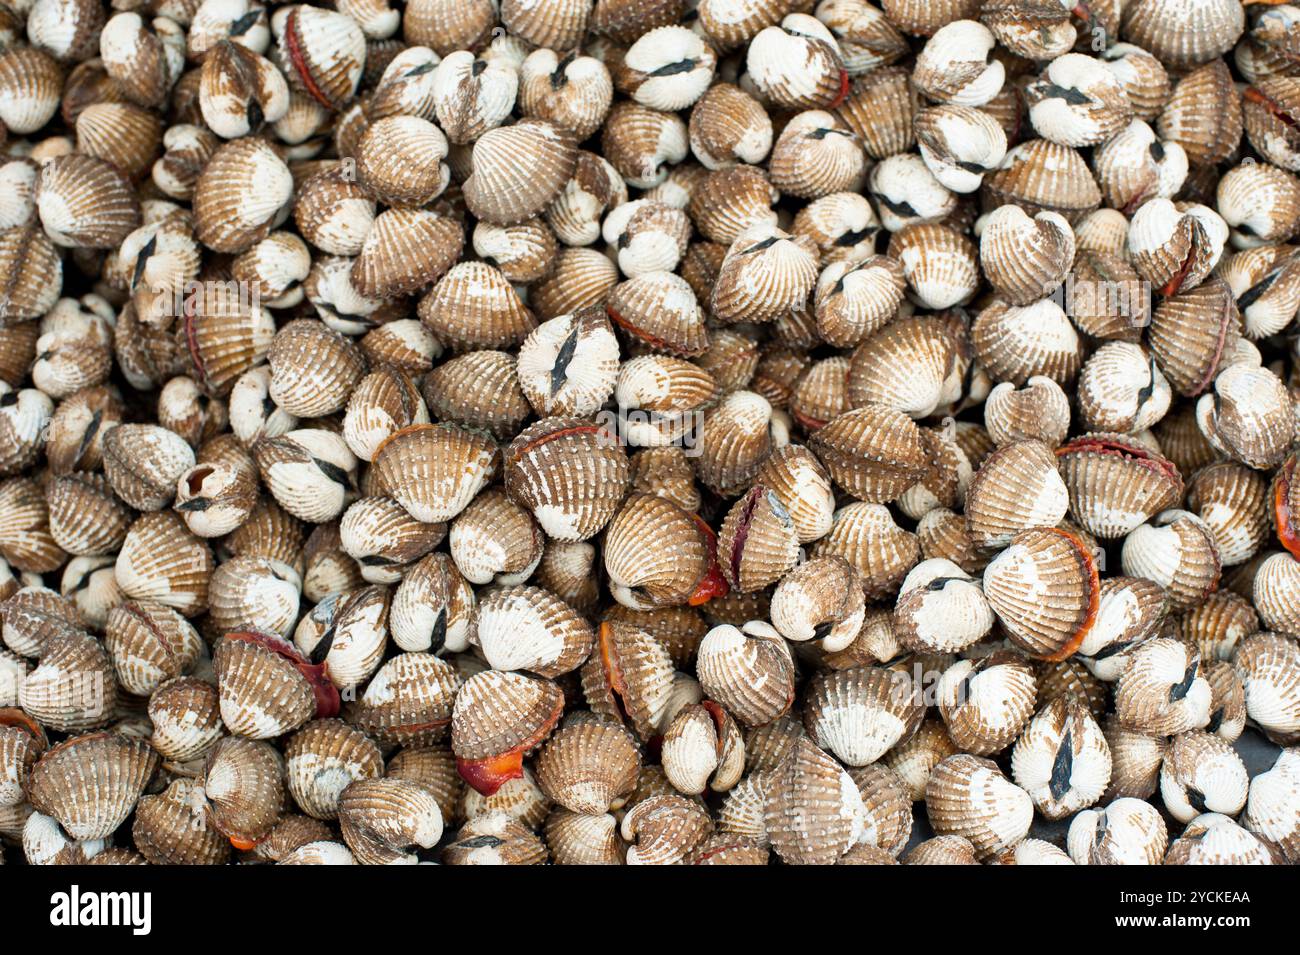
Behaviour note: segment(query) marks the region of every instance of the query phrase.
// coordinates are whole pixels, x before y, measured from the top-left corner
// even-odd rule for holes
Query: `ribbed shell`
[[[34,223],[29,226],[17,226],[0,230],[0,321],[13,322],[39,318],[54,306],[62,289],[62,260],[50,239],[38,225]],[[37,327],[34,323],[30,327],[34,333]],[[24,374],[29,363],[24,361]]]
[[[460,682],[459,674],[451,665],[430,653],[400,653],[383,664],[370,680],[359,701],[348,708],[348,721],[384,745],[424,745],[444,738],[452,716],[452,708]]]
[[[575,723],[560,729],[548,740],[539,753],[536,766],[538,784],[549,798],[570,811],[598,815],[618,806],[636,787],[641,760],[636,744],[627,731],[613,722],[592,720]]]
[[[152,865],[221,865],[228,861],[231,848],[229,841],[215,828],[206,824],[206,798],[199,782],[191,779],[176,779],[160,794],[143,796],[139,801],[132,829],[132,840],[142,856]]]
[[[899,260],[909,287],[922,305],[932,309],[945,309],[969,300],[977,289],[979,280],[976,248],[968,238],[949,226],[930,222],[911,222],[892,234],[889,246],[889,255]]]
[[[421,320],[440,340],[465,348],[501,348],[519,344],[534,328],[536,323],[532,315],[499,269],[482,262],[461,262],[451,268],[421,300],[418,309]]]
[[[349,273],[357,290],[366,297],[386,299],[414,292],[438,279],[459,260],[464,240],[462,226],[451,219],[430,210],[393,208],[385,211],[376,218]]]
[[[238,848],[249,849],[270,833],[280,816],[285,797],[282,762],[278,753],[271,744],[235,737],[227,737],[217,742],[204,763],[203,788],[209,803],[209,821]]]
[[[1276,634],[1264,632],[1252,635],[1239,644],[1232,660],[1245,690],[1247,715],[1277,743],[1290,746],[1300,740],[1300,649],[1295,640]]]
[[[352,341],[318,321],[301,319],[286,324],[276,335],[267,356],[271,369],[270,395],[279,407],[299,417],[320,417],[341,410],[365,373],[365,358]]]
[[[481,349],[456,357],[434,368],[424,379],[423,392],[431,413],[444,421],[454,421],[472,428],[484,428],[500,439],[512,437],[522,422],[529,416],[530,406],[521,390],[514,357],[505,352]]]
[[[1177,82],[1171,97],[1158,118],[1156,127],[1160,140],[1177,142],[1184,149],[1191,163],[1213,165],[1224,161],[1235,151],[1240,140],[1243,126],[1242,100],[1236,89],[1231,73],[1222,59],[1214,60],[1188,73]]]
[[[519,674],[490,670],[475,675],[465,682],[456,698],[452,719],[452,746],[459,762],[483,760],[514,753],[521,754],[542,742],[558,720],[564,705],[563,693],[553,682]]]
[[[1007,780],[992,761],[967,754],[961,754],[947,758],[934,769],[926,788],[926,808],[931,825],[940,834],[959,835],[969,839],[979,857],[987,858],[1018,842],[1027,834],[1033,815],[1033,803],[1027,793]]]
[[[197,631],[176,611],[158,604],[127,601],[109,611],[105,629],[105,646],[112,658],[119,681],[126,691],[137,696],[150,696],[162,683],[190,671],[201,655],[202,643]]]
[[[672,702],[674,678],[673,662],[666,648],[652,635],[633,623],[606,621],[599,626],[597,646],[580,671],[583,696],[593,711],[628,723],[643,740],[651,739],[667,728],[662,725]]]
[[[1071,513],[1085,530],[1097,536],[1110,539],[1123,536],[1156,514],[1176,504],[1182,495],[1183,484],[1176,468],[1164,458],[1121,436],[1101,433],[1078,438],[1056,451],[1062,476],[1070,493]]]
[[[521,346],[518,358],[518,382],[532,406],[540,415],[582,416],[596,413],[612,394],[619,372],[619,347],[605,314],[592,307],[570,316],[560,316],[541,324]]]
[[[288,655],[272,650],[272,646],[289,646],[283,641],[270,640],[265,644],[248,640],[227,638],[218,644],[213,654],[213,662],[217,677],[222,720],[233,733],[252,739],[270,739],[291,731],[304,724],[317,713],[318,705],[312,685]]]
[[[811,436],[809,446],[825,466],[836,483],[859,500],[872,503],[893,501],[923,476],[929,462],[929,456],[917,427],[907,415],[878,404],[868,404],[841,414]]]
[[[990,455],[980,467],[966,492],[966,512],[968,532],[977,547],[1005,547],[1018,532],[1035,527],[1055,527],[1065,516],[1070,503],[1069,495],[1057,469],[1056,459],[1049,447],[1040,441],[1026,440],[1007,444]]]
[[[33,768],[28,783],[28,799],[37,811],[55,818],[71,838],[79,840],[103,839],[111,835],[130,814],[157,767],[157,756],[145,742],[115,733],[96,733],[74,737],[47,750]]]
[[[1057,211],[1073,224],[1077,222],[1101,203],[1101,193],[1087,165],[1076,150],[1044,139],[1033,139],[1014,147],[1007,154],[1000,167],[984,177],[984,208],[996,208],[1007,203],[1015,203],[1031,216],[1044,211]]]
[[[190,533],[179,516],[169,511],[141,516],[130,528],[118,554],[115,568],[116,582],[126,596],[136,599],[151,599],[177,610],[187,617],[197,616],[207,608],[208,584],[214,565],[213,556],[206,542]]]
[[[1240,4],[1223,0],[1209,0],[1193,3],[1182,0],[1136,0],[1124,7],[1122,29],[1127,39],[1149,51],[1164,63],[1178,69],[1199,64],[1230,50],[1244,29],[1245,17]]]
[[[984,572],[984,592],[998,617],[1016,643],[1032,654],[1053,659],[1065,658],[1077,649],[1095,620],[1100,600],[1100,590],[1096,566],[1090,553],[1078,537],[1057,529],[1039,528],[1024,531],[1014,537],[1008,547],[991,562]]]
[[[576,144],[570,134],[538,119],[524,119],[512,125],[490,130],[475,143],[473,151],[473,172],[464,185],[464,195],[468,208],[478,218],[501,226],[522,222],[542,212],[560,193],[574,172],[577,156]]]
[[[862,837],[866,821],[866,810],[857,787],[850,776],[828,755],[807,739],[799,739],[773,775],[766,799],[764,814],[765,829],[774,849],[787,864],[832,864]]]
[[[810,740],[849,766],[861,767],[873,763],[889,750],[915,733],[925,714],[921,698],[907,673],[877,668],[853,668],[816,674],[804,692],[804,721]]]
[[[1170,736],[1205,725],[1208,720],[1212,693],[1208,683],[1200,673],[1200,658],[1194,649],[1178,641],[1157,636],[1132,650],[1129,665],[1120,676],[1115,693],[1115,712],[1120,722],[1128,727],[1148,733]]]
[[[777,582],[797,562],[799,541],[792,517],[774,491],[757,484],[744,496],[740,498],[727,514],[718,537],[719,562],[723,575],[734,590],[747,593],[760,590]]]
[[[697,654],[696,675],[709,698],[717,700],[741,723],[750,727],[766,724],[782,715],[790,708],[795,696],[793,661],[788,647],[774,627],[755,620],[742,629],[726,624],[714,628],[702,641]]]
[[[284,753],[287,789],[300,809],[316,819],[337,818],[339,797],[345,788],[354,780],[378,777],[383,773],[384,765],[378,746],[363,734],[337,719],[312,721],[286,740]]]
[[[25,136],[36,132],[46,125],[58,110],[64,83],[61,69],[55,59],[45,51],[36,48],[39,29],[33,38],[34,46],[10,46],[0,57],[0,84],[6,92],[4,102],[0,104],[0,120],[9,131],[19,136]]]
[[[46,233],[56,244],[76,248],[111,248],[120,244],[141,222],[140,206],[128,181],[117,168],[105,160],[81,153],[53,158],[42,167],[35,189],[36,206]]]
[[[525,670],[547,677],[555,677],[576,669],[585,661],[595,644],[595,634],[590,624],[564,601],[547,591],[537,587],[509,587],[489,593],[478,605],[477,640],[491,666],[504,670]]]
[[[367,53],[365,35],[356,20],[343,13],[304,5],[293,9],[285,21],[279,44],[280,60],[295,85],[328,109],[340,109],[354,96],[361,80]]]
[[[633,492],[609,523],[604,543],[604,566],[610,580],[612,594],[620,603],[638,609],[684,604],[694,593],[710,567],[711,557],[709,542],[693,516],[665,497]]]
[[[394,498],[416,519],[429,523],[445,522],[456,516],[488,482],[496,470],[497,450],[494,442],[481,434],[453,425],[415,424],[396,432],[384,441],[375,452],[372,477],[378,490]]]
[[[511,497],[529,509],[550,537],[568,541],[590,539],[609,522],[625,493],[629,476],[627,457],[614,436],[598,426],[580,418],[546,418],[520,433],[505,452],[504,463],[506,488]]]
[[[288,167],[266,141],[255,138],[245,138],[232,141],[220,147],[203,168],[196,183],[193,201],[196,234],[200,241],[214,251],[236,254],[246,251],[269,234],[292,198],[293,180]]]
[[[1033,714],[1037,693],[1035,677],[1028,660],[1013,651],[998,651],[977,660],[960,660],[944,671],[937,688],[940,713],[948,733],[942,737],[934,736],[933,745],[916,756],[927,756],[931,767],[950,752],[953,744],[964,752],[985,756],[1002,751],[1016,739]]]
[[[208,749],[225,731],[220,715],[218,690],[214,685],[193,677],[182,677],[163,684],[154,691],[149,700],[148,714],[153,727],[150,743],[167,762],[175,764],[185,763],[203,757]]]

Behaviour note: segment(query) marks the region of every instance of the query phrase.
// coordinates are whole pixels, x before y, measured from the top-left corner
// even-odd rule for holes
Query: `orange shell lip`
[[[1296,533],[1290,506],[1288,502],[1290,488],[1297,462],[1295,456],[1290,456],[1279,471],[1273,492],[1273,505],[1277,536],[1283,547],[1294,557],[1300,560],[1300,536]]]
[[[557,429],[534,439],[521,448],[516,454],[511,456],[511,463],[513,464],[543,445],[559,438],[577,434],[603,434],[607,440],[617,443],[616,437],[600,426],[595,424],[581,424]]]
[[[1129,442],[1107,437],[1081,437],[1056,449],[1055,453],[1058,458],[1074,452],[1089,452],[1120,457],[1134,461],[1151,470],[1181,484],[1181,480],[1176,468],[1172,463],[1134,442]]]
[[[1087,636],[1095,622],[1098,615],[1100,599],[1100,583],[1098,570],[1094,559],[1082,540],[1076,534],[1053,527],[1052,532],[1064,537],[1074,549],[1089,574],[1089,605],[1083,621],[1069,641],[1058,650],[1043,658],[1053,662],[1063,660],[1074,654]]]
[[[492,796],[508,781],[523,777],[523,757],[525,753],[538,745],[558,722],[564,710],[564,701],[562,696],[556,707],[541,724],[533,734],[506,752],[476,760],[457,758],[457,770],[462,779],[483,796]]]
[[[315,82],[312,76],[297,35],[299,12],[295,7],[286,19],[284,37],[287,51],[292,67],[309,95],[327,109],[334,110],[335,106]]]
[[[1179,268],[1164,286],[1160,290],[1161,294],[1167,297],[1175,295],[1181,288],[1192,267],[1195,257],[1195,250],[1191,249]]]
[[[729,850],[752,848],[749,845],[741,841],[735,841],[716,845],[698,855],[695,859],[695,865],[713,858]]]
[[[705,699],[699,704],[708,712],[713,721],[717,737],[717,752],[720,758],[726,745],[725,728],[728,717],[726,711],[721,705],[714,701]]]
[[[730,591],[730,586],[723,575],[717,559],[717,542],[716,533],[697,513],[691,516],[706,542],[709,556],[709,568],[698,584],[687,602],[689,606],[700,606],[717,597],[725,596]]]
[[[314,664],[307,660],[292,644],[280,637],[253,630],[229,632],[225,638],[259,645],[291,662],[309,683],[316,700],[316,719],[324,719],[337,716],[341,709],[341,697],[329,677],[327,663]]]
[[[810,433],[818,430],[825,426],[827,421],[815,418],[797,411],[791,410],[792,416],[797,423]]]
[[[1294,128],[1299,124],[1297,119],[1288,113],[1275,101],[1271,99],[1254,86],[1250,86],[1243,92],[1243,99],[1261,106],[1275,118],[1287,126]]]
[[[839,90],[836,96],[826,109],[832,110],[842,105],[849,93],[851,86],[851,77],[846,69],[841,68],[839,72]]]
[[[624,705],[623,700],[627,692],[627,684],[618,659],[613,647],[612,638],[613,629],[609,621],[600,623],[598,634],[598,646],[600,653],[600,659],[609,687],[617,718],[623,723],[629,722],[629,715]]]
[[[465,782],[481,795],[492,796],[508,781],[523,778],[523,750],[513,750],[505,754],[478,760],[457,759],[456,764],[458,773]]]
[[[0,708],[0,727],[11,727],[24,730],[44,749],[47,743],[46,735],[40,724],[21,709],[16,707]]]
[[[646,332],[626,319],[612,307],[606,306],[606,314],[616,325],[655,348],[676,352],[677,350],[669,341],[650,334]]]

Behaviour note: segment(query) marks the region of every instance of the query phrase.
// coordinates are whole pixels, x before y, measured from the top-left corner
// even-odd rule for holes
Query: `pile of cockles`
[[[343,0],[317,6],[245,0],[0,0],[0,858],[10,864],[1284,864],[1300,862],[1300,344],[1300,6],[1261,0]]]

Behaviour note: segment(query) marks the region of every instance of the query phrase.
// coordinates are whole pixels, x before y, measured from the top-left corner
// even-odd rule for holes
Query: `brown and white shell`
[[[546,418],[520,433],[504,453],[505,488],[512,498],[528,508],[548,535],[560,540],[585,540],[595,535],[609,522],[624,494],[628,479],[627,458],[616,437],[597,424],[578,418]]]

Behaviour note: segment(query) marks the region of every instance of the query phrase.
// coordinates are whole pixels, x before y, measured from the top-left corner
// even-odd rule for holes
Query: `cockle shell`
[[[1200,673],[1200,656],[1195,650],[1175,640],[1157,636],[1133,649],[1128,666],[1121,675],[1116,687],[1115,708],[1117,716],[1124,725],[1150,733],[1173,735],[1203,726],[1208,722],[1211,693],[1209,684]]]
[[[1098,432],[1076,439],[1056,450],[1064,484],[1070,490],[1071,513],[1085,530],[1105,539],[1123,536],[1157,513],[1175,504],[1182,497],[1183,483],[1176,467],[1166,459],[1128,438]]]
[[[1026,659],[1011,651],[999,651],[978,660],[958,661],[943,672],[937,687],[939,707],[947,733],[941,741],[977,755],[990,755],[1002,750],[1013,742],[1033,714],[1037,690],[1033,672]],[[938,745],[938,758],[931,761],[930,766],[947,755],[944,745]]]
[[[1062,698],[1048,703],[1028,724],[1017,742],[1012,755],[1013,778],[1031,795],[1037,809],[1048,818],[1064,818],[1094,803],[1104,795],[1111,776],[1111,757],[1107,741],[1085,704],[1075,699]]]
[[[831,31],[817,19],[803,13],[792,13],[782,19],[779,26],[768,26],[758,32],[750,42],[746,57],[747,75],[761,93],[772,103],[788,109],[811,109],[832,108],[841,102],[849,87],[849,73],[845,70],[837,43]]]
[[[71,838],[82,840],[106,838],[127,818],[154,773],[158,759],[145,742],[117,734],[104,732],[74,737],[47,750],[32,769],[28,784],[28,797],[36,811],[55,817]]]
[[[1297,680],[1293,669],[1299,656],[1296,641],[1274,633],[1262,632],[1248,637],[1237,645],[1232,660],[1245,690],[1247,715],[1273,739],[1283,745],[1293,745],[1300,734],[1300,706],[1297,702]]]
[[[212,655],[219,690],[222,721],[236,734],[252,739],[268,739],[296,729],[315,717],[328,717],[337,714],[339,702],[321,666],[311,664],[284,639],[270,635],[242,632],[225,636]]]
[[[113,248],[140,225],[140,206],[124,176],[109,162],[89,155],[73,154],[52,159],[42,167],[35,189],[36,206],[47,235],[57,245],[76,248]]]
[[[866,808],[854,781],[831,757],[807,739],[801,739],[792,746],[789,754],[775,771],[766,797],[764,825],[773,847],[787,864],[828,864],[834,862],[862,837],[866,823]]]
[[[514,124],[490,130],[475,143],[473,154],[473,172],[464,185],[465,202],[477,217],[502,226],[521,222],[543,211],[558,195],[573,174],[577,155],[576,145],[570,134],[543,120],[525,119]],[[529,175],[521,179],[518,173],[522,163],[529,171]]]
[[[378,746],[362,733],[339,720],[315,720],[295,732],[285,743],[285,774],[287,791],[301,810],[314,818],[328,819],[337,818],[341,794],[354,780],[374,778],[383,773],[383,762]]]
[[[1221,566],[1213,534],[1201,519],[1187,511],[1169,510],[1158,515],[1149,523],[1140,526],[1126,536],[1121,556],[1124,573],[1149,578],[1164,587],[1171,607],[1176,610],[1185,610],[1200,603],[1217,585]]]
[[[1008,548],[1000,553],[985,569],[983,589],[989,603],[1015,643],[1031,653],[1051,659],[1063,659],[1076,651],[1096,619],[1100,596],[1100,588],[1095,561],[1078,536],[1058,529],[1040,528],[1023,531],[1013,537]]]
[[[120,683],[126,691],[139,696],[150,696],[162,683],[191,671],[200,656],[201,640],[196,630],[176,611],[158,604],[127,601],[109,611],[105,628],[105,646],[111,657]]]
[[[1168,836],[1164,820],[1154,806],[1137,798],[1121,797],[1102,808],[1085,810],[1076,815],[1069,828],[1066,845],[1072,859],[1079,865],[1150,865],[1160,863],[1168,843]]]
[[[822,647],[832,652],[844,649],[857,637],[866,616],[861,585],[853,566],[837,555],[810,559],[784,576],[773,593],[770,613],[773,625],[790,641],[822,640]]]
[[[451,665],[430,653],[412,652],[394,655],[376,671],[359,700],[348,708],[347,717],[350,722],[380,742],[389,745],[424,745],[444,739],[451,721],[453,704],[462,679]]]
[[[357,21],[343,13],[304,5],[293,9],[281,24],[279,39],[279,58],[292,82],[327,109],[338,109],[345,105],[357,91],[366,59],[365,37]]]
[[[483,795],[492,795],[506,780],[522,776],[522,756],[544,740],[558,721],[564,707],[563,692],[552,682],[514,673],[488,670],[471,677],[457,694],[452,719],[452,745],[461,777]]]
[[[445,522],[458,514],[495,473],[498,453],[494,442],[478,433],[452,425],[413,424],[391,435],[375,450],[373,465],[375,482],[417,519],[429,523]]]
[[[988,857],[1016,843],[1027,834],[1033,813],[1033,803],[1025,791],[1007,780],[992,761],[967,754],[960,754],[946,759],[934,768],[926,788],[926,808],[931,824],[937,833],[962,836],[969,839],[979,857]]]
[[[770,722],[787,711],[794,699],[794,667],[789,650],[775,628],[760,621],[753,621],[742,628],[726,625],[714,627],[701,643],[697,658],[697,676],[709,697],[718,701],[744,725],[755,726]]]
[[[909,738],[920,725],[925,713],[911,679],[906,673],[876,668],[854,668],[817,674],[804,695],[804,722],[810,739],[849,766],[863,766],[873,763],[888,750]]]
[[[893,500],[924,475],[928,455],[921,440],[920,431],[906,414],[873,403],[841,414],[810,437],[809,446],[827,468],[836,483],[859,499],[868,502],[883,502]]]
[[[538,783],[549,798],[570,811],[596,815],[618,808],[636,786],[640,757],[634,740],[627,731],[613,722],[601,720],[574,723],[557,730],[543,746],[537,758]]]
[[[361,864],[415,864],[416,856],[405,851],[413,846],[431,850],[438,842],[443,833],[443,818],[433,791],[418,783],[400,779],[377,778],[355,780],[339,796],[340,834]]]
[[[711,535],[705,533],[697,519],[664,497],[633,492],[609,522],[604,545],[604,566],[609,576],[611,593],[619,603],[637,609],[682,604],[696,596],[710,572],[713,561]]]
[[[978,584],[957,565],[942,557],[922,561],[912,568],[901,584],[894,610],[894,628],[900,642],[906,648],[920,652],[956,652],[976,643],[991,630],[994,620],[993,613]]]
[[[1204,812],[1215,812],[1235,816],[1246,803],[1249,781],[1244,764],[1229,743],[1210,733],[1194,730],[1175,736],[1165,757],[1160,774],[1160,793],[1166,809],[1179,822],[1189,822]]]
[[[559,540],[585,540],[594,535],[608,523],[623,496],[628,480],[627,459],[616,438],[600,426],[577,418],[546,418],[520,433],[504,453],[504,465],[507,493],[531,511],[547,534]]]
[[[244,252],[266,237],[285,212],[293,192],[293,180],[287,165],[264,140],[253,138],[231,140],[216,150],[199,175],[195,185],[193,204],[196,235],[203,244],[216,251],[236,254]]]

